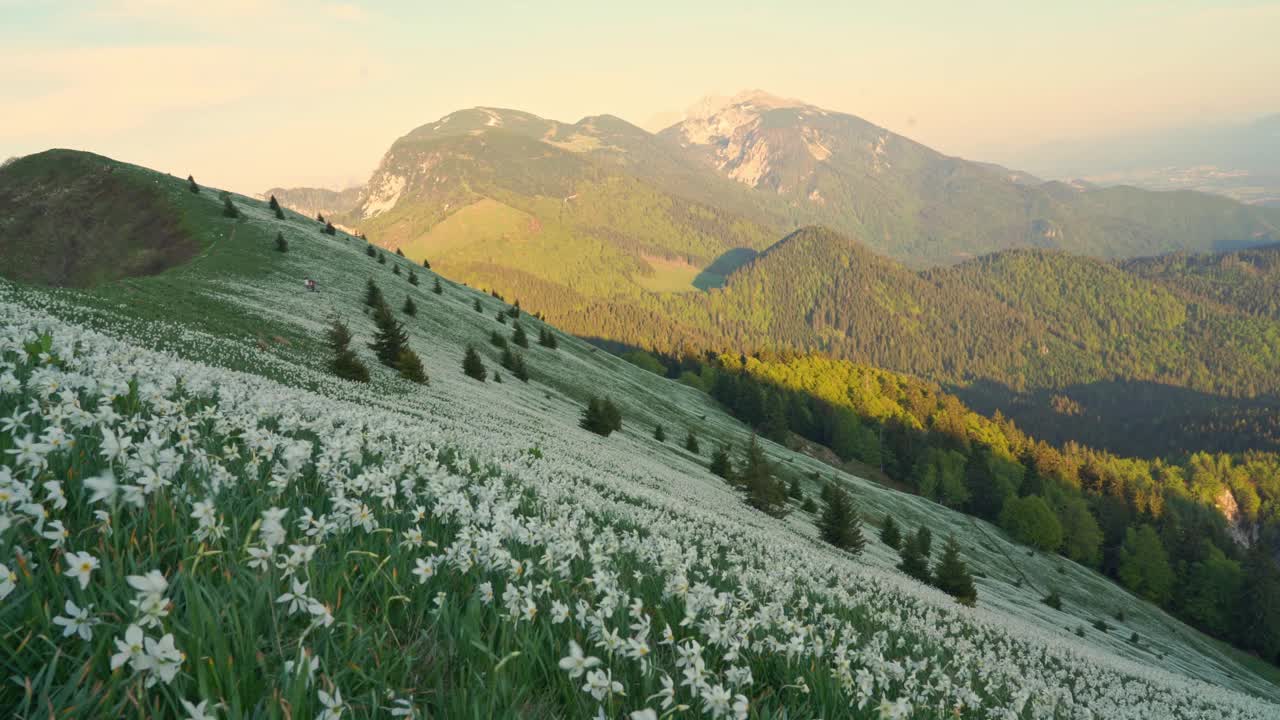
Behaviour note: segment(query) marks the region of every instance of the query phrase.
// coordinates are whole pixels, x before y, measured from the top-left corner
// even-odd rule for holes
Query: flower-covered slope
[[[1129,598],[1130,621],[1145,637],[1140,647],[1092,630],[1084,640],[1069,632],[1081,619],[1040,606],[1035,589],[1053,578],[1080,591],[1083,612],[1101,614],[1128,597],[1102,579],[1049,558],[1027,558],[993,529],[912,497],[841,475],[868,516],[885,513],[959,537],[979,577],[980,607],[969,610],[891,570],[891,553],[876,543],[857,561],[815,542],[812,523],[800,512],[780,522],[750,510],[693,455],[648,438],[653,424],[695,429],[708,440],[740,440],[746,431],[689,388],[652,376],[570,337],[558,349],[529,348],[532,382],[477,383],[461,374],[462,349],[474,343],[489,361],[497,300],[449,283],[438,296],[428,281],[410,286],[402,258],[376,263],[353,238],[321,236],[312,229],[281,254],[248,243],[249,232],[226,232],[210,254],[184,269],[101,293],[44,292],[0,283],[0,656],[4,658],[0,705],[16,717],[780,717],[1275,717],[1275,691],[1228,653],[1162,614]],[[371,360],[375,381],[361,386],[328,376],[320,335],[333,315],[350,323],[362,355],[372,327],[359,303],[366,276],[374,277],[394,305],[411,293],[422,310],[404,323],[432,378],[427,388],[400,381]],[[609,393],[624,407],[624,432],[602,440],[575,427],[580,404],[592,392]],[[772,459],[800,475],[822,466],[770,444]],[[253,272],[228,272],[227,252],[261,259]],[[275,229],[266,211],[243,201],[247,221]],[[319,279],[320,294],[302,291],[301,277]]]

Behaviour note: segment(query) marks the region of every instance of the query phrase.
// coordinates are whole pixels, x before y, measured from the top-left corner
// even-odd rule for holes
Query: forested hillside
[[[1274,398],[1280,383],[1280,325],[1272,319],[1248,316],[1180,295],[1105,262],[1048,251],[1010,251],[949,268],[917,273],[876,255],[850,239],[824,229],[808,227],[789,236],[732,275],[723,288],[704,293],[673,296],[646,295],[600,303],[544,293],[524,275],[506,275],[502,288],[531,301],[580,334],[673,353],[710,349],[756,350],[786,348],[858,361],[944,383],[987,414],[999,409],[1057,443],[1073,439],[1127,454],[1155,456],[1195,449],[1240,450],[1277,447]]]
[[[1197,301],[1218,303],[1252,316],[1280,319],[1280,244],[1220,254],[1193,254],[1179,253],[1127,261],[1121,264],[1126,271],[1155,281],[1167,287],[1173,292]]]
[[[753,358],[725,354],[707,361],[689,357],[667,359],[667,374],[706,391],[747,424],[780,443],[790,443],[792,433],[830,448],[842,460],[855,460],[937,502],[996,523],[1024,543],[1099,570],[1207,632],[1274,658],[1280,651],[1280,614],[1259,599],[1280,583],[1272,556],[1280,538],[1280,454],[1254,452],[1236,456],[1199,452],[1171,461],[1126,458],[1073,443],[1058,448],[1027,434],[998,412],[990,419],[966,408],[954,395],[911,377],[854,363],[815,356],[762,354]]]

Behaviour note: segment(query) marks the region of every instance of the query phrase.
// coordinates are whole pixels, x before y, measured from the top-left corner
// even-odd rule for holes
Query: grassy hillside
[[[86,287],[125,277],[154,274],[189,260],[204,247],[173,207],[178,190],[169,183],[159,184],[153,175],[91,154],[65,150],[52,150],[14,160],[0,169],[0,249],[7,276],[29,282],[63,286]]]
[[[433,274],[395,256],[369,257],[362,242],[294,214],[278,221],[262,203],[236,196],[242,220],[223,219],[216,194],[184,195],[181,181],[154,175],[208,252],[156,276],[121,280],[82,292],[0,284],[0,375],[16,378],[0,397],[0,417],[35,402],[38,411],[0,429],[0,457],[7,485],[38,490],[34,500],[69,533],[48,537],[24,518],[2,531],[0,627],[8,673],[22,680],[0,688],[0,703],[23,714],[176,715],[186,700],[234,717],[315,716],[328,704],[353,717],[388,716],[395,707],[433,716],[504,717],[615,716],[661,705],[667,677],[673,701],[698,712],[774,717],[988,717],[992,711],[1119,717],[1270,717],[1280,699],[1272,670],[1206,638],[1090,571],[1012,543],[996,527],[849,475],[765,441],[767,459],[816,498],[815,473],[848,489],[869,522],[891,513],[905,525],[957,536],[978,583],[979,607],[970,610],[892,570],[895,555],[875,539],[856,560],[817,542],[813,517],[797,508],[781,521],[749,509],[734,489],[705,470],[708,449],[724,441],[741,446],[749,432],[703,395],[559,333],[559,350],[533,345],[525,352],[532,380],[478,383],[462,374],[463,349],[472,344],[495,369],[498,300],[443,279],[437,296]],[[394,306],[413,296],[419,313],[399,316],[431,378],[427,387],[401,380],[364,349],[374,330],[362,300],[370,277]],[[335,380],[323,331],[335,316],[346,321],[374,377],[366,386]],[[576,427],[585,399],[601,392],[621,406],[623,429],[605,440]],[[659,422],[676,439],[692,428],[702,440],[702,455],[652,439]],[[602,663],[588,676],[570,675],[573,641]],[[1059,612],[1039,602],[1049,587],[1062,588],[1066,602]],[[1090,624],[1121,609],[1126,615],[1105,633]],[[89,614],[64,638],[59,622],[83,609]],[[100,479],[110,470],[126,490],[116,499]],[[148,640],[131,656],[129,625]],[[78,554],[98,561],[80,581]],[[77,441],[54,446],[55,425]],[[288,239],[288,253],[273,249],[277,231]],[[542,326],[526,314],[520,320],[531,335]],[[318,295],[302,289],[306,277],[319,280]],[[123,647],[123,666],[113,672],[110,658]]]

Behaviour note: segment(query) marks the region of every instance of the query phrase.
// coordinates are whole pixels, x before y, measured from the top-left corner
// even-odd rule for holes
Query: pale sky
[[[1280,110],[1280,2],[1090,0],[989,2],[977,0],[723,2],[493,1],[362,2],[106,0],[0,0],[0,159],[58,146],[85,149],[251,194],[276,185],[347,185],[363,182],[395,138],[454,110],[479,105],[510,107],[565,121],[607,112],[644,126],[657,116],[677,114],[701,97],[755,88],[866,118],[945,152],[1017,166],[1018,149],[1053,141],[1180,126],[1246,121]]]

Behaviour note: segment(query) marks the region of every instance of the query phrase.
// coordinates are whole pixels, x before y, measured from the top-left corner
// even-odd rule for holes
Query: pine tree
[[[501,324],[506,324],[506,315],[503,311],[499,310],[495,316],[497,321]]]
[[[275,241],[275,249],[279,252],[288,252],[288,244],[282,232],[278,231]]]
[[[386,264],[386,254],[379,252],[376,257],[378,264]]]
[[[400,268],[399,264],[393,264],[393,270],[392,270],[394,275],[400,275]]]
[[[386,303],[381,292],[381,291],[371,278],[367,280],[366,292],[364,301],[366,305],[376,308]]]
[[[522,382],[529,382],[529,375],[523,354],[518,352],[514,354],[512,374]]]
[[[240,217],[240,213],[233,203],[229,194],[224,194],[223,196],[224,204],[222,212],[223,216],[230,218],[235,219]]]
[[[558,342],[553,332],[547,328],[540,328],[539,337],[539,344],[550,349],[556,349],[558,346]]]
[[[418,286],[419,282],[418,278],[414,269],[410,268],[408,276],[408,281],[411,285]]]
[[[469,345],[467,348],[463,363],[463,368],[464,372],[467,376],[482,382],[486,379],[487,372],[481,359],[474,347]]]
[[[603,419],[612,431],[620,431],[622,428],[622,418],[620,410],[612,400],[606,397],[602,404]]]
[[[509,312],[510,316],[514,319],[518,319],[521,314],[520,300],[516,299],[512,307]]]
[[[376,258],[378,254],[374,247],[370,244],[366,246],[366,255],[371,258]]]
[[[503,382],[501,373],[496,371],[495,371],[493,375],[493,379],[495,383],[501,383]]]
[[[836,488],[830,494],[831,498],[820,519],[819,526],[821,537],[830,544],[854,554],[860,553],[865,546],[860,517],[854,507],[851,498],[844,489]]]
[[[615,429],[609,419],[605,405],[606,401],[602,400],[594,395],[589,400],[579,422],[580,427],[603,437],[608,437]]]
[[[473,300],[473,309],[479,313],[483,313],[483,308],[478,298]]]
[[[404,254],[401,248],[397,247],[396,252],[397,256],[404,257]]]
[[[429,380],[420,358],[415,352],[406,347],[402,349],[397,359],[396,368],[402,377],[413,382],[421,384],[428,384]]]
[[[434,281],[432,292],[438,295],[443,294],[443,290],[442,286],[438,277]]]
[[[512,341],[518,346],[524,348],[528,348],[529,345],[527,336],[522,326],[518,322],[514,322],[514,332],[513,330]]]
[[[416,316],[417,310],[416,305],[411,296],[407,296],[403,308],[404,313],[410,316]]]
[[[686,450],[696,455],[700,453],[700,448],[698,438],[692,429],[689,429],[685,440],[684,446]]]
[[[665,442],[666,436],[664,428],[661,424],[657,424],[653,434],[653,438],[659,442]]]
[[[280,209],[280,206],[276,197],[272,194],[269,200],[269,205],[270,209],[274,211]]]
[[[348,348],[352,337],[348,327],[338,319],[335,319],[326,333],[326,339],[331,349],[337,352]]]
[[[280,220],[284,220],[285,216],[282,208],[278,207],[274,210],[275,217]]]
[[[319,223],[325,223],[326,221],[322,214],[318,213],[316,218]]]
[[[407,348],[408,338],[403,326],[393,315],[389,307],[384,303],[377,306],[374,313],[374,320],[377,330],[374,336],[374,341],[368,346],[373,350],[382,363],[390,367],[395,367],[402,351]]]
[[[189,185],[188,187],[190,192],[194,194],[198,194],[201,189],[194,179],[192,175],[189,175],[188,180]]]
[[[885,519],[880,532],[880,537],[886,546],[896,550],[900,548],[902,540],[899,528],[894,518],[890,515],[886,515]]]
[[[369,371],[366,365],[349,349],[344,349],[337,353],[331,364],[331,368],[335,375],[345,379],[360,382],[369,382]]]
[[[732,481],[735,473],[728,445],[720,445],[713,451],[709,465],[710,472],[724,479]]]
[[[804,500],[804,494],[798,478],[793,476],[788,483],[787,493],[789,498],[797,500]]]
[[[757,509],[772,515],[784,515],[786,504],[785,488],[773,476],[773,469],[759,444],[754,434],[745,452],[743,463],[739,475],[741,482],[748,492],[747,503]]]
[[[431,269],[431,266],[429,262],[426,258],[424,258],[422,263],[424,268],[427,269]]]
[[[929,558],[931,542],[931,535],[927,535],[927,528],[921,527],[918,533],[905,541],[899,551],[901,560],[898,566],[905,573],[923,582],[928,583],[930,579],[929,566]]]
[[[491,344],[497,347],[505,349],[508,347],[507,339],[496,331],[491,332],[490,340]]]
[[[370,379],[368,369],[349,347],[352,337],[348,327],[339,320],[335,319],[326,334],[326,339],[335,356],[330,365],[331,369],[337,376],[350,380],[361,382],[366,382]]]
[[[511,371],[514,366],[514,356],[509,348],[505,348],[500,357],[500,364],[506,369]]]
[[[960,548],[954,536],[950,535],[945,543],[942,555],[933,572],[934,583],[937,588],[957,599],[962,604],[972,606],[976,603],[977,592],[966,564],[960,556]]]

